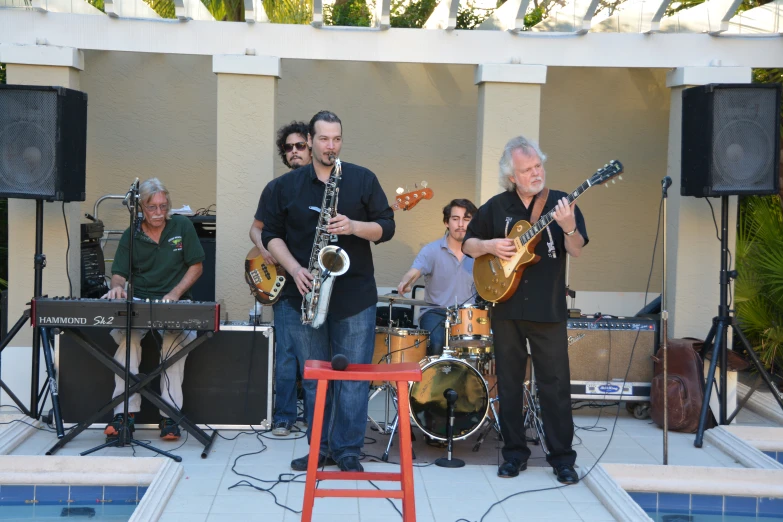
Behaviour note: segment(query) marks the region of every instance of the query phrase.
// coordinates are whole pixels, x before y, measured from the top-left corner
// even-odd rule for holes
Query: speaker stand
[[[739,413],[739,406],[732,414],[730,418],[727,414],[727,395],[728,361],[727,333],[729,325],[740,339],[758,372],[779,405],[783,410],[783,398],[775,386],[766,370],[738,325],[728,306],[729,282],[738,276],[736,270],[728,271],[728,196],[724,194],[721,198],[721,250],[720,273],[720,292],[719,315],[713,319],[713,324],[707,336],[704,346],[704,354],[711,349],[712,357],[704,388],[704,397],[694,447],[702,448],[703,439],[716,368],[720,357],[720,379],[718,395],[719,407],[719,424],[726,425]]]
[[[52,340],[48,329],[41,327],[33,327],[32,349],[31,390],[30,409],[26,408],[0,378],[0,386],[16,404],[24,414],[34,419],[40,419],[42,412],[38,409],[44,406],[47,394],[51,393],[53,413],[57,437],[61,439],[64,435],[55,371],[52,354]],[[36,199],[36,207],[34,272],[34,282],[33,311],[34,309],[34,299],[42,296],[42,272],[46,265],[46,257],[43,253],[43,237],[44,203],[42,199]],[[24,311],[22,315],[8,334],[0,343],[0,353],[2,352],[34,312],[29,309]],[[43,352],[47,373],[47,381],[39,391],[40,352]],[[37,322],[33,317],[33,325]]]

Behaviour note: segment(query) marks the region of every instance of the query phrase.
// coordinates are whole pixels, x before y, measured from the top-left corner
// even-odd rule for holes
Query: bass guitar
[[[245,257],[245,279],[257,301],[264,305],[272,305],[279,299],[281,291],[286,283],[285,272],[282,266],[266,264],[258,248],[254,246]],[[394,210],[410,210],[422,200],[427,199],[432,199],[433,195],[432,189],[426,187],[426,182],[422,182],[422,187],[406,193],[399,189],[395,201],[390,207]]]
[[[504,261],[491,254],[485,254],[475,259],[473,270],[475,284],[478,294],[485,300],[491,302],[503,302],[509,299],[518,287],[522,274],[527,267],[538,262],[541,258],[533,252],[541,238],[540,233],[554,221],[554,209],[542,216],[534,225],[522,220],[518,221],[506,237],[513,239],[516,251],[510,260]],[[569,205],[592,186],[606,183],[623,172],[623,166],[619,161],[613,160],[599,170],[567,196]]]

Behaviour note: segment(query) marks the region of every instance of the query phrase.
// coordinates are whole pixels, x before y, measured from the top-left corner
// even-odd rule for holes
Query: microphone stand
[[[666,298],[667,272],[667,248],[666,244],[667,232],[667,209],[668,189],[672,182],[671,177],[667,176],[662,179],[663,226],[662,236],[663,254],[663,275],[661,299],[661,341],[663,376],[663,407],[664,411],[663,430],[663,465],[668,465],[668,372],[668,314]]]
[[[140,214],[139,180],[138,177],[129,190],[130,199],[126,198],[130,212],[130,238],[128,250],[128,273],[126,299],[126,319],[125,334],[126,348],[125,353],[124,382],[125,386],[123,406],[124,421],[120,426],[118,435],[115,439],[81,453],[82,457],[104,448],[111,447],[139,446],[170,458],[177,462],[181,462],[182,458],[148,444],[135,439],[130,431],[128,419],[129,412],[130,366],[131,336],[133,321],[133,300],[134,296],[133,285],[134,278],[133,261],[134,245],[135,239],[141,227],[142,218]]]
[[[459,468],[465,466],[465,462],[460,459],[452,459],[453,447],[453,428],[454,422],[455,404],[458,398],[458,393],[454,390],[448,387],[443,394],[446,399],[448,407],[447,443],[447,457],[437,459],[434,463],[436,466],[448,468]]]

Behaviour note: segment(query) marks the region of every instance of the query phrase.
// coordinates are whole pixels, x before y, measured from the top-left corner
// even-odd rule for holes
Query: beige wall
[[[88,93],[87,198],[82,207],[83,211],[92,213],[95,201],[105,194],[124,194],[137,176],[142,180],[155,176],[162,180],[171,191],[173,205],[177,208],[187,203],[194,210],[214,204],[216,200],[217,82],[212,70],[212,57],[197,56],[85,51],[85,68],[81,76],[81,88]],[[116,200],[101,203],[99,214],[110,229],[127,229],[129,219],[127,211]],[[113,254],[114,245],[108,245],[107,253]]]
[[[475,198],[478,86],[474,85],[474,66],[463,66],[282,60],[275,112],[275,128],[295,119],[307,120],[323,107],[334,111],[344,120],[343,160],[368,167],[376,173],[386,194],[392,199],[398,186],[413,188],[414,184],[426,179],[435,195],[411,211],[396,213],[397,232],[392,241],[373,248],[379,286],[395,286],[422,245],[439,237],[443,230],[441,208],[454,197]],[[662,71],[615,69],[548,68],[547,83],[541,86],[540,141],[550,157],[548,168],[550,186],[571,190],[611,158],[623,160],[628,173],[611,191],[596,187],[580,198],[592,242],[581,258],[572,264],[572,287],[580,291],[644,291],[652,253],[661,179],[665,175],[669,97]],[[80,85],[89,95],[87,200],[82,209],[90,212],[96,198],[106,193],[124,193],[134,178],[157,175],[171,187],[176,205],[188,203],[194,210],[216,202],[217,114],[217,80],[208,57],[100,52],[87,52]],[[250,246],[246,228],[223,232],[240,236],[222,256],[240,263]],[[103,204],[101,214],[114,229],[127,227],[127,212],[108,212],[112,204]],[[243,175],[239,180],[256,201],[267,176],[260,164],[257,183]],[[250,302],[245,294],[219,297],[236,302],[234,319],[243,319]],[[275,155],[273,172],[277,177],[287,170]],[[650,288],[659,292],[660,281],[658,264]],[[249,228],[254,208],[243,206]]]
[[[669,115],[669,92],[665,85],[665,71],[634,69],[550,68],[542,91],[541,148],[548,155],[547,170],[549,187],[571,191],[611,159],[619,159],[626,169],[622,179],[608,189],[596,186],[580,197],[578,203],[585,216],[590,243],[581,256],[571,263],[571,287],[579,291],[644,292],[651,263],[661,191],[660,181],[667,173],[667,142]],[[661,291],[661,248],[659,244],[650,289],[654,293]]]

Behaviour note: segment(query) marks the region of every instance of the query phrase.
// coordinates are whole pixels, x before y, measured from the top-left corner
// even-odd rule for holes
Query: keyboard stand
[[[142,379],[136,374],[130,374],[131,385],[129,390],[129,394],[139,393],[156,407],[164,412],[204,446],[201,457],[206,459],[218,433],[216,429],[209,435],[186,417],[177,409],[165,402],[159,394],[148,389],[148,385],[165,370],[213,336],[213,332],[208,331],[187,345],[182,347],[177,353],[166,359]],[[121,378],[125,377],[125,368],[102,350],[93,342],[85,337],[78,329],[64,328],[60,327],[63,333],[70,336],[91,355]],[[52,455],[80,433],[102,418],[117,406],[124,401],[125,394],[121,393],[86,420],[78,423],[61,438],[45,454]]]

